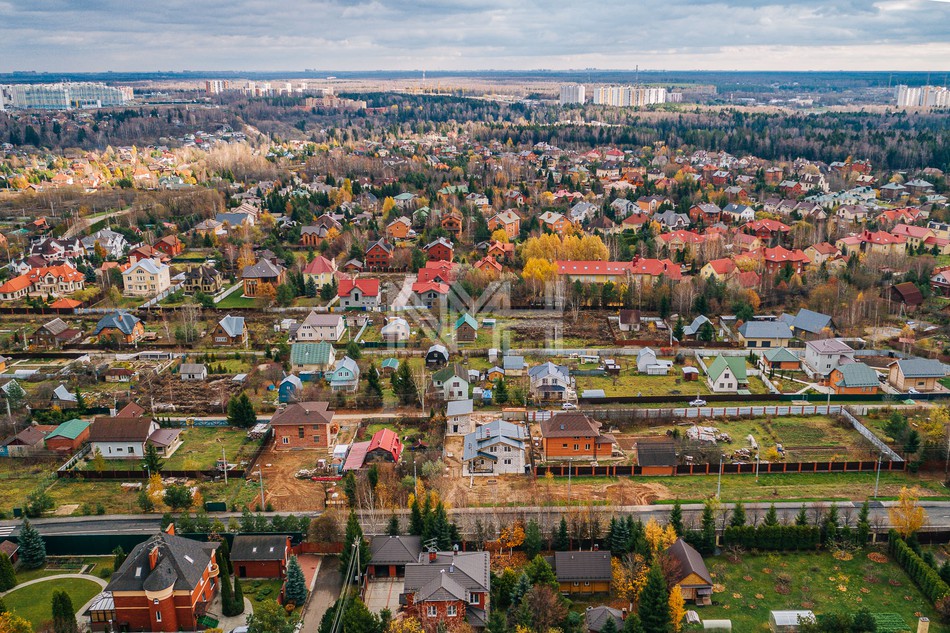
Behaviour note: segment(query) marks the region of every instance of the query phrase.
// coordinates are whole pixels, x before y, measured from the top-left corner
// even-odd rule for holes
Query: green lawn
[[[683,380],[680,368],[674,366],[669,375],[663,376],[652,376],[635,373],[635,369],[626,369],[616,376],[576,376],[576,386],[579,394],[588,389],[603,389],[607,396],[634,396],[641,395],[645,396],[662,395],[694,395],[698,393],[704,395],[711,393],[705,381],[701,380],[688,382]]]
[[[205,470],[214,468],[224,449],[228,462],[235,463],[242,457],[249,457],[257,447],[257,442],[246,442],[246,431],[226,428],[195,427],[182,429],[182,445],[171,457],[164,460],[164,467],[170,470]],[[106,469],[127,470],[141,468],[142,460],[105,460]],[[90,459],[86,464],[87,471],[93,469],[93,463]]]
[[[267,601],[277,600],[283,581],[279,579],[246,579],[240,581],[242,588],[245,597],[249,599],[255,608]]]
[[[260,299],[256,298],[246,298],[242,296],[241,291],[235,291],[216,304],[216,308],[224,310],[231,308],[254,308],[261,307],[262,304]]]
[[[868,559],[866,549],[854,552],[852,561],[836,560],[830,553],[808,554],[796,553],[741,556],[740,562],[732,562],[721,556],[707,559],[707,565],[717,585],[712,606],[696,608],[702,619],[731,619],[734,631],[748,632],[768,631],[769,610],[798,609],[812,610],[817,614],[839,612],[854,612],[866,606],[872,613],[893,613],[903,617],[909,631],[916,630],[917,611],[931,619],[930,632],[943,633],[950,629],[939,624],[934,609],[909,578],[894,562],[876,563]]]
[[[106,513],[111,514],[141,513],[137,503],[138,491],[123,489],[120,481],[99,481],[72,479],[58,479],[48,492],[58,507],[65,504],[79,505],[71,515],[78,516],[83,514],[83,503],[94,510],[96,504],[101,503]],[[239,507],[253,499],[255,489],[253,483],[245,487],[245,479],[231,478],[226,486],[223,482],[200,482],[198,487],[205,502],[223,501],[229,504],[235,503]],[[165,509],[160,505],[155,512],[160,512]]]
[[[114,560],[112,556],[69,557],[49,556],[45,566],[35,570],[18,570],[16,576],[19,584],[35,579],[58,575],[79,573],[84,566],[89,566],[86,573],[99,576],[101,570],[107,569],[111,572]]]
[[[4,602],[8,610],[28,620],[37,631],[52,618],[51,603],[51,597],[54,591],[61,590],[67,592],[71,599],[74,608],[78,611],[92,598],[102,590],[99,585],[91,581],[83,579],[60,579],[46,581],[14,590],[4,597]]]

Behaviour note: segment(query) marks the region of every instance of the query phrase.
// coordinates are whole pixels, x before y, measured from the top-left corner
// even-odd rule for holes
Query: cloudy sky
[[[594,68],[785,70],[947,70],[950,65],[950,0],[272,0],[0,0],[0,71],[29,70],[57,72],[191,70],[400,70],[559,69]]]

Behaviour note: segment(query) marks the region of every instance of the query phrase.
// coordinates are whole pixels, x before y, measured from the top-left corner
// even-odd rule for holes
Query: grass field
[[[894,562],[876,563],[867,558],[867,551],[858,550],[849,561],[836,560],[830,553],[811,554],[793,553],[756,556],[746,555],[737,564],[720,557],[707,558],[707,566],[721,590],[714,593],[712,606],[696,609],[702,619],[731,619],[734,631],[752,632],[768,630],[769,610],[798,609],[813,610],[816,614],[842,612],[853,613],[864,606],[874,613],[892,613],[902,617],[908,631],[916,630],[918,613],[930,617],[930,632],[945,633],[950,629],[939,624],[934,609],[909,578]]]
[[[57,575],[79,573],[84,566],[90,566],[85,573],[99,576],[101,570],[106,569],[110,570],[110,575],[113,567],[114,558],[110,556],[70,557],[49,556],[45,566],[35,570],[18,570],[16,574],[17,582],[21,584],[31,580]]]
[[[229,462],[236,463],[242,457],[248,457],[256,448],[257,442],[246,442],[246,431],[232,429],[195,427],[182,430],[182,446],[170,457],[164,460],[164,467],[169,470],[205,470],[213,468],[221,457],[223,449]],[[140,468],[143,460],[105,460],[107,470],[130,470]],[[91,459],[86,465],[86,470],[94,469]]]
[[[27,496],[39,485],[48,480],[50,472],[58,466],[53,462],[41,462],[33,464],[26,464],[22,459],[2,458],[0,462],[0,512],[11,513],[14,507],[21,507]]]
[[[240,291],[235,291],[216,304],[217,309],[242,308],[254,308],[261,307],[262,303],[260,299],[254,298],[247,298],[243,297]]]
[[[255,609],[264,602],[276,600],[279,595],[280,590],[283,581],[279,579],[257,579],[249,580],[240,580],[244,596],[250,600]]]
[[[74,608],[78,611],[92,598],[100,592],[100,586],[92,581],[81,579],[59,579],[45,581],[21,588],[15,589],[4,597],[4,602],[8,610],[30,621],[36,631],[52,618],[51,597],[53,592],[59,590],[65,591],[70,597]]]
[[[48,491],[58,507],[65,504],[78,506],[72,514],[74,516],[82,515],[82,505],[93,508],[100,502],[107,514],[141,513],[137,503],[138,491],[122,489],[120,481],[100,481],[69,479],[58,479]],[[197,485],[205,502],[222,501],[231,504],[235,504],[240,508],[242,503],[250,503],[254,496],[254,483],[245,487],[245,480],[231,478],[226,486],[223,482],[202,482]],[[155,511],[160,513],[165,509],[160,504]]]
[[[622,396],[685,395],[707,395],[711,393],[704,380],[700,380],[688,382],[684,381],[678,368],[674,367],[668,376],[650,376],[633,373],[628,369],[617,376],[576,376],[576,386],[579,394],[588,389],[603,389],[607,396]]]

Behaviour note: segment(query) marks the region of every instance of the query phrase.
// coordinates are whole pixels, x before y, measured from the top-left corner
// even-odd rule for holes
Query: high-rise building
[[[945,87],[928,85],[919,87],[910,87],[906,85],[898,85],[895,90],[895,97],[897,108],[950,108],[950,90]]]
[[[579,104],[585,104],[585,88],[583,85],[575,84],[569,84],[560,86],[560,105]]]
[[[14,84],[0,85],[0,109],[7,107],[13,109],[69,110],[77,108],[95,108],[122,105],[133,98],[132,88],[108,86],[104,83],[82,82],[65,82],[50,84]]]
[[[224,80],[208,80],[205,82],[206,92],[209,95],[220,94],[231,90],[230,81]]]
[[[593,104],[617,107],[639,107],[667,102],[667,92],[665,88],[637,86],[601,86],[594,89],[593,96]]]

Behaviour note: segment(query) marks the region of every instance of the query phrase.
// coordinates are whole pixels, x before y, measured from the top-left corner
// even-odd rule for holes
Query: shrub
[[[911,547],[895,530],[890,530],[888,538],[889,551],[926,597],[933,603],[938,603],[950,593],[950,587],[941,578],[938,572],[932,567],[917,553]]]

